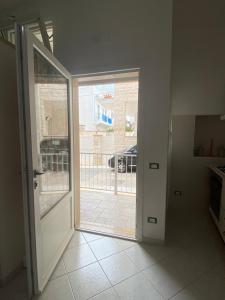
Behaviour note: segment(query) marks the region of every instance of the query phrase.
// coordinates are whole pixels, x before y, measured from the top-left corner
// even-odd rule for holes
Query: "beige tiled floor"
[[[120,299],[125,300],[161,300],[165,299],[180,300],[225,300],[225,247],[206,211],[201,213],[180,215],[175,210],[172,214],[168,213],[167,240],[164,246],[145,244],[139,244],[135,242],[80,232],[76,232],[50,282],[50,287],[46,289],[40,300],[46,299],[50,300],[55,299],[60,300],[65,298],[56,297],[54,293],[56,289],[51,282],[57,278],[65,285],[64,290],[68,292],[67,297],[72,299],[113,300]],[[49,297],[45,298],[46,292]]]
[[[38,300],[83,300],[87,299],[96,300],[161,300],[165,299],[180,300],[225,300],[225,246],[207,213],[180,215],[176,212],[168,216],[167,233],[167,240],[165,246],[160,246],[148,244],[139,244],[135,242],[75,231],[74,235],[46,288]],[[21,295],[13,298],[0,293],[0,300],[24,300]]]
[[[136,207],[136,199],[135,194],[115,194],[111,192],[104,192],[92,190],[85,190],[81,189],[80,206],[80,228],[94,231],[134,238],[135,237]]]

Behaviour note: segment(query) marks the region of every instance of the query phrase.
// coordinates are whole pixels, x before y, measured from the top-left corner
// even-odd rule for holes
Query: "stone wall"
[[[101,102],[107,109],[111,109],[113,112],[113,120],[114,118],[113,131],[111,132],[107,132],[106,128],[100,127],[96,126],[96,131],[85,131],[84,127],[80,129],[81,148],[81,152],[108,153],[112,153],[119,152],[128,147],[137,144],[137,123],[138,101],[138,81],[124,81],[115,83],[114,92],[114,96],[111,103],[104,103],[104,98]],[[126,115],[134,116],[134,132],[126,132]]]
[[[132,107],[128,108],[130,103],[137,104],[133,106],[133,110],[132,115],[133,114],[135,118],[135,128],[137,128],[137,114],[138,92],[138,81],[133,81],[131,82],[120,82],[115,84],[115,95],[113,100],[114,122],[114,135],[115,151],[121,151],[126,145],[126,130],[125,132],[126,117],[127,109],[128,109],[132,110]],[[136,136],[136,129],[134,133]]]
[[[81,146],[81,152],[108,153],[118,152],[132,145],[136,145],[137,115],[138,93],[138,81],[134,81],[130,82],[119,82],[115,84],[115,94],[112,102],[110,105],[110,109],[112,109],[114,114],[114,132],[98,131],[90,131],[80,130]],[[40,140],[47,137],[66,136],[68,135],[67,100],[67,86],[64,84],[52,84],[42,83],[37,85],[36,91],[37,99],[37,115],[39,116]],[[131,136],[125,129],[126,119],[126,114],[132,114],[135,118],[135,129]]]
[[[44,137],[48,137],[55,136],[63,137],[68,135],[68,116],[67,93],[67,84],[52,84],[42,83],[37,85],[36,91],[37,99],[37,104],[38,108],[37,113],[38,116],[37,121],[39,120],[40,140]]]

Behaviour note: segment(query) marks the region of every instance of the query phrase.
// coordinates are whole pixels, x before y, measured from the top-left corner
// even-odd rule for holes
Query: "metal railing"
[[[69,170],[69,166],[68,153],[66,152],[62,153],[42,153],[41,156],[41,162],[42,170],[45,171],[60,172],[64,172]]]
[[[69,159],[68,152],[64,151],[66,152],[56,153],[42,153],[40,154],[40,158],[41,168],[44,172],[40,179],[41,189],[42,192],[59,192],[68,191],[69,189]]]
[[[98,190],[113,191],[116,195],[118,192],[129,193],[136,193],[136,155],[129,154],[117,154],[95,153],[80,153],[80,184],[81,188],[93,189]]]
[[[111,191],[117,194],[118,192],[127,193],[136,193],[136,165],[137,157],[133,154],[118,154],[96,153],[80,153],[80,187],[88,189]],[[67,191],[69,188],[69,160],[68,153],[42,153],[40,156],[42,170],[46,173],[41,176],[41,187],[42,191]]]

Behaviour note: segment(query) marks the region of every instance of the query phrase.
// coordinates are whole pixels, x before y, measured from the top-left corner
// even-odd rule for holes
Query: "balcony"
[[[136,195],[136,166],[135,155],[124,155],[123,159],[124,165],[121,169],[121,154],[95,153],[80,153],[80,228],[89,230],[130,237],[134,237],[135,231]],[[42,214],[56,199],[55,194],[59,194],[69,190],[68,154],[62,153],[47,154],[45,153],[40,155],[45,174],[41,176],[41,181],[42,201],[41,208]]]
[[[99,114],[97,118],[97,123],[99,124],[103,124],[108,126],[112,126],[113,124],[113,119],[104,114]]]

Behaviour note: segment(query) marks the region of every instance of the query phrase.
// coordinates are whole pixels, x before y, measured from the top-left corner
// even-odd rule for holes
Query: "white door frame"
[[[142,242],[143,238],[143,173],[144,175],[143,166],[144,168],[143,159],[144,155],[143,150],[143,118],[142,118],[144,110],[143,106],[143,102],[140,98],[140,87],[142,83],[142,73],[140,68],[135,68],[131,69],[125,69],[114,71],[96,73],[92,73],[77,75],[72,75],[73,81],[76,82],[80,78],[99,76],[106,75],[111,75],[116,74],[138,72],[139,75],[138,78],[139,85],[138,90],[138,113],[137,136],[138,158],[137,170],[136,171],[137,176],[136,185],[136,231],[135,238],[138,242]],[[75,198],[76,216],[77,214],[77,210],[80,209],[80,196]],[[112,80],[108,79],[109,82],[117,82],[122,80],[116,79]],[[78,113],[77,119],[79,120],[79,106],[76,111],[76,117]],[[80,156],[80,147],[78,152],[77,148],[76,150]],[[78,90],[78,83],[75,84]],[[80,101],[77,98],[76,102]],[[92,83],[90,81],[88,84]],[[76,97],[78,98],[78,94]]]
[[[25,259],[27,275],[28,287],[28,295],[30,299],[34,294],[34,276],[32,264],[32,256],[33,258],[32,249],[32,238],[33,234],[31,231],[33,227],[32,220],[33,216],[30,215],[32,210],[30,206],[29,195],[28,174],[27,169],[28,162],[27,147],[27,135],[31,134],[28,132],[29,128],[26,128],[26,115],[28,118],[28,112],[25,108],[25,97],[23,87],[25,79],[24,77],[23,66],[21,59],[17,57],[22,51],[23,46],[21,42],[22,38],[22,29],[21,25],[16,24],[15,27],[16,39],[17,73],[17,77],[18,85],[17,83],[18,95],[18,103],[19,123],[20,145],[21,164],[22,182],[23,204],[24,216],[25,238]]]
[[[79,109],[78,88],[78,84],[77,80],[72,79],[73,93],[73,98],[72,100],[73,104],[72,111],[73,117],[72,115],[73,125],[73,136],[74,146],[73,144],[74,158],[73,168],[74,170],[74,179],[75,179],[73,183],[74,185],[74,217],[75,215],[74,222],[74,227],[76,228],[79,226],[80,222],[80,142],[79,121]]]
[[[27,31],[27,35],[24,35],[25,27],[20,25],[16,25],[16,33],[18,38],[16,42],[17,52],[17,64],[19,111],[20,134],[22,173],[23,196],[25,227],[26,257],[26,261],[28,280],[29,297],[42,291],[65,248],[65,244],[72,237],[74,225],[74,206],[73,202],[74,196],[74,189],[73,185],[74,181],[73,174],[73,137],[74,129],[72,126],[72,83],[71,76],[67,71],[52,55],[43,45],[40,41]],[[68,136],[70,136],[71,156],[70,160],[71,164],[70,184],[71,190],[62,198],[71,197],[71,203],[72,211],[70,224],[71,228],[65,239],[65,243],[57,249],[56,255],[47,272],[47,275],[42,279],[40,279],[40,271],[37,261],[41,259],[40,254],[41,252],[39,248],[41,241],[39,235],[41,217],[37,222],[40,211],[39,206],[34,199],[33,174],[34,167],[32,154],[34,157],[36,152],[32,153],[31,147],[32,143],[36,137],[35,131],[32,127],[34,123],[30,116],[34,110],[34,87],[33,78],[28,78],[29,74],[33,74],[33,70],[29,68],[33,65],[33,48],[36,48],[46,60],[50,62],[62,75],[68,79],[69,83],[68,95],[69,99],[69,121]],[[18,55],[24,55],[24,57],[18,57]],[[30,96],[33,101],[29,102]],[[31,84],[27,87],[28,81]],[[62,200],[57,205],[61,205]],[[28,65],[26,62],[28,56]]]
[[[138,115],[137,136],[138,160],[136,174],[137,172],[136,191],[136,238],[138,242],[142,242],[143,240],[143,203],[144,195],[143,190],[144,184],[143,186],[144,178],[144,134],[143,136],[144,128],[144,118],[143,120],[144,112],[144,108],[143,106],[144,102],[141,98],[141,94],[142,78],[142,73],[140,68],[139,71],[139,75],[138,96]]]

